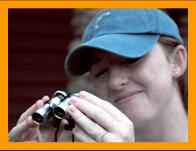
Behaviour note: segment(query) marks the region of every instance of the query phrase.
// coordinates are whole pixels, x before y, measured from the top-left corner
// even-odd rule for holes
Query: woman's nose
[[[129,78],[128,74],[126,70],[122,69],[122,67],[114,66],[115,67],[111,67],[110,71],[109,80],[109,85],[110,89],[117,90],[119,90],[126,86],[129,80]]]

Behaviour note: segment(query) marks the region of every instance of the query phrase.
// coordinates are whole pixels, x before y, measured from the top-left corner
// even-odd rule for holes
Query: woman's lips
[[[143,91],[133,91],[135,92],[131,92],[127,94],[117,97],[117,99],[115,99],[115,102],[118,103],[127,102],[125,101],[130,101],[137,95]]]

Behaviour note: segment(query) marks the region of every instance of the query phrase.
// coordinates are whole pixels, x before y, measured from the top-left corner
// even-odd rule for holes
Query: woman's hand
[[[77,139],[84,142],[133,142],[135,141],[134,132],[134,128],[132,123],[124,114],[111,104],[110,103],[99,98],[87,92],[83,91],[79,93],[79,97],[74,97],[76,96],[71,97],[70,101],[70,105],[68,106],[67,110],[74,120],[75,120],[76,124],[75,128],[72,131]]]
[[[51,128],[48,134],[48,137],[44,140],[41,134],[39,126],[34,123],[33,122],[32,117],[31,115],[38,109],[44,105],[44,103],[48,101],[49,99],[49,97],[48,96],[44,96],[43,98],[39,100],[34,104],[27,110],[21,115],[15,127],[14,126],[10,132],[9,131],[8,140],[10,142],[33,142],[50,141],[54,141],[54,137],[55,129],[51,127]]]

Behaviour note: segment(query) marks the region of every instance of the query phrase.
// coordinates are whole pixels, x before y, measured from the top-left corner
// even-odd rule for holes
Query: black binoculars
[[[67,127],[69,127],[68,129],[74,128],[73,127],[73,121],[70,116],[67,112],[66,110],[69,104],[70,97],[74,95],[74,96],[78,96],[78,94],[77,93],[71,94],[67,94],[66,92],[58,90],[53,94],[51,99],[47,102],[45,103],[43,107],[40,108],[32,114],[32,118],[34,123],[38,125],[42,125],[50,119],[50,117],[55,118],[53,119],[60,120],[65,119],[69,122],[68,123]]]

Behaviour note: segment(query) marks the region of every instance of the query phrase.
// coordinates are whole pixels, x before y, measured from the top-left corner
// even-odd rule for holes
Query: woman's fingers
[[[49,97],[48,96],[44,96],[43,98],[39,100],[34,104],[27,110],[21,115],[17,123],[17,124],[20,123],[30,116],[32,115],[32,113],[44,105],[44,103],[48,101],[49,99]]]
[[[25,134],[28,129],[33,128],[35,129],[39,127],[35,125],[32,120],[32,117],[31,116],[22,122],[16,125],[10,132],[8,137],[9,139],[9,141],[17,141],[21,139],[19,138],[21,138],[23,134]]]
[[[73,105],[70,105],[67,110],[72,117],[75,121],[85,132],[86,133],[90,136],[95,139],[101,134],[105,133],[107,131],[104,129],[99,125],[90,119],[79,110]]]
[[[67,109],[67,110],[72,117],[80,127],[85,133],[96,141],[100,142],[101,141],[111,142],[116,141],[121,142],[119,141],[126,142],[134,141],[134,127],[131,121],[119,110],[111,104],[89,93],[85,92],[80,92],[80,96],[78,97],[71,97],[69,102],[70,104]]]
[[[95,140],[90,137],[87,133],[83,131],[80,127],[76,126],[75,127],[72,131],[72,132],[76,138],[78,140],[84,142],[95,142]]]
[[[28,129],[28,132],[27,130],[23,136],[22,136],[20,141],[29,141],[36,140],[38,142],[42,141],[42,139],[40,139],[39,135],[40,134],[36,132],[40,130],[38,129],[34,130],[36,129],[30,129],[32,128]]]
[[[120,122],[129,121],[129,119],[119,110],[111,104],[110,103],[99,98],[92,94],[85,91],[81,91],[79,94],[80,98],[81,98],[90,102],[93,104],[102,108],[106,111],[113,117],[118,121]]]
[[[77,97],[71,97],[70,103],[77,107],[78,109],[88,116],[88,117],[92,119],[97,123],[109,131],[115,131],[117,126],[118,126],[118,122],[109,114],[103,109],[98,106],[96,106],[93,104],[83,99],[81,99]],[[75,116],[75,115],[77,112],[73,115]]]

